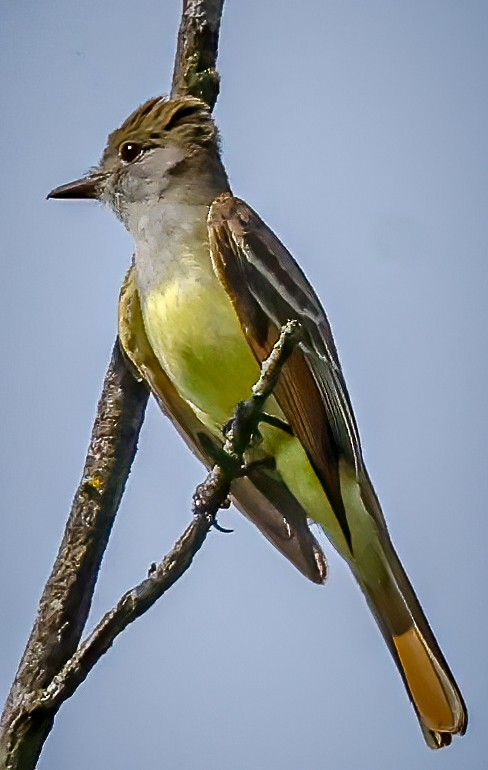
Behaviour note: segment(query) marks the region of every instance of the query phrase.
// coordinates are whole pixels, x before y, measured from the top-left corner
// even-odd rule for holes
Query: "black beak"
[[[98,199],[101,193],[103,177],[101,174],[90,174],[90,175],[60,186],[55,188],[47,194],[47,199]]]

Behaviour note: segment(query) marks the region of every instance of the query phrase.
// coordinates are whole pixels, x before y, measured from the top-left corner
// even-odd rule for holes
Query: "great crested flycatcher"
[[[293,318],[301,324],[302,340],[284,367],[267,411],[279,419],[275,425],[261,423],[261,439],[246,453],[251,469],[247,477],[235,481],[232,490],[236,503],[308,578],[322,583],[326,574],[325,557],[307,525],[308,517],[318,523],[351,569],[362,590],[397,665],[427,741],[433,749],[450,744],[452,735],[466,732],[467,714],[463,699],[390,540],[384,517],[364,464],[359,434],[328,321],[316,294],[295,261],[275,235],[248,205],[232,195],[219,152],[218,133],[207,106],[198,99],[187,97],[175,99],[153,98],[141,106],[110,136],[99,165],[84,178],[52,190],[48,198],[96,198],[110,206],[135,239],[135,259],[122,290],[119,317],[119,335],[123,349],[190,447],[207,465],[211,463],[212,447],[222,443],[222,429],[239,401],[246,398],[284,323]]]

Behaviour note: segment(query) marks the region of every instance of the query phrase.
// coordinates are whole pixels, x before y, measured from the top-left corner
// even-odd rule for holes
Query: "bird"
[[[122,288],[119,305],[119,342],[136,376],[147,383],[162,409],[197,456],[210,467],[237,404],[249,397],[253,385],[284,324],[291,320],[300,325],[300,341],[283,368],[259,428],[259,436],[246,450],[247,475],[234,481],[231,489],[234,502],[305,576],[318,584],[326,581],[327,561],[309,525],[316,522],[349,567],[363,593],[398,668],[428,746],[438,748],[449,745],[454,734],[464,735],[467,725],[467,712],[463,697],[436,640],[390,538],[385,519],[364,462],[359,433],[328,319],[317,295],[291,254],[253,209],[232,193],[221,155],[219,133],[208,106],[198,98],[187,95],[174,98],[157,96],[140,105],[109,137],[100,161],[87,175],[51,190],[48,199],[95,199],[109,206],[133,237],[135,248],[132,264]]]

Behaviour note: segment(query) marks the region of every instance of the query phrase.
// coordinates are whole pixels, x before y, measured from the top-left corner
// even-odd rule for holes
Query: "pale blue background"
[[[296,255],[328,308],[360,426],[368,465],[386,512],[392,534],[469,705],[471,722],[466,737],[440,753],[428,752],[394,666],[350,575],[329,547],[331,578],[324,589],[309,584],[235,511],[222,514],[222,524],[236,528],[233,535],[212,534],[191,570],[152,611],[128,630],[60,713],[39,765],[42,770],[136,768],[293,770],[312,767],[339,770],[487,768],[486,464],[487,186],[487,2],[445,0],[227,1],[221,40],[222,93],[216,114],[222,130],[224,154],[234,189],[260,212]],[[169,87],[180,8],[178,0],[105,1],[2,2],[1,42],[2,102],[1,139],[2,375],[1,694],[6,693],[30,628],[41,589],[53,561],[82,464],[96,403],[115,333],[118,288],[131,255],[131,241],[110,213],[93,204],[44,201],[51,187],[77,177],[98,160],[107,134],[139,103]],[[105,560],[91,618],[93,623],[173,542],[189,520],[190,496],[203,472],[152,404],[141,436],[140,449]]]

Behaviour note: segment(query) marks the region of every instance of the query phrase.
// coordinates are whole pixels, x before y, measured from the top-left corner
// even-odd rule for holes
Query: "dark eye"
[[[125,142],[119,146],[119,156],[123,161],[128,163],[133,161],[143,152],[143,148],[140,144],[133,142]]]

